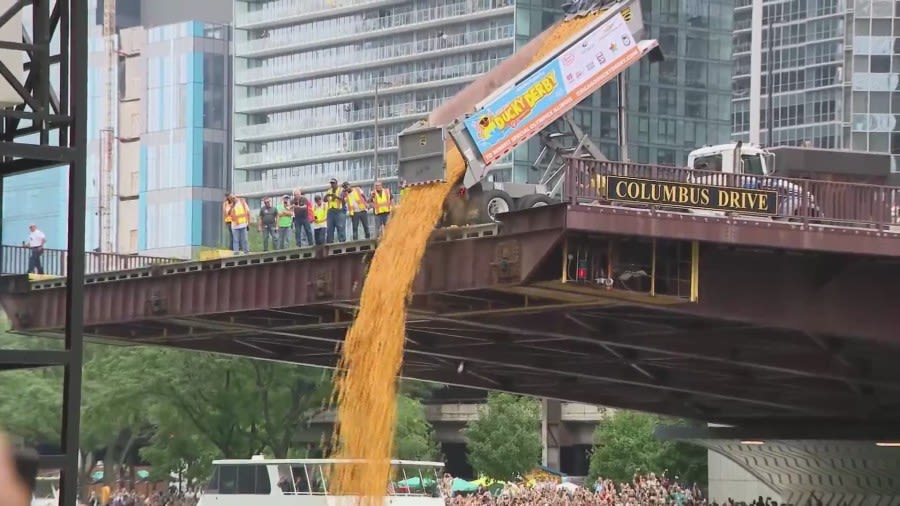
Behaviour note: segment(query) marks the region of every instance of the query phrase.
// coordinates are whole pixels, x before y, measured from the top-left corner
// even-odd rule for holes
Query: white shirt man
[[[29,263],[28,273],[44,274],[42,263],[43,250],[46,242],[46,237],[44,233],[37,228],[35,224],[31,224],[29,227],[30,232],[27,244],[31,251]]]

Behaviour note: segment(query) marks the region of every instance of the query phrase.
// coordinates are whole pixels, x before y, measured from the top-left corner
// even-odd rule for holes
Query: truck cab
[[[694,169],[739,174],[744,174],[760,176],[772,176],[775,171],[775,155],[759,146],[738,142],[698,148],[691,152],[688,157],[688,167]]]
[[[820,216],[821,212],[816,203],[814,197],[808,190],[786,179],[772,178],[776,170],[775,163],[775,155],[761,146],[739,142],[707,146],[693,150],[688,157],[688,168],[703,172],[689,178],[691,183],[714,186],[736,186],[747,188],[776,191],[778,195],[778,215],[783,216],[795,217],[806,216]],[[699,214],[722,215],[721,211],[696,210],[691,212]],[[733,174],[747,176],[734,178]],[[719,173],[728,176],[719,176],[713,173]]]

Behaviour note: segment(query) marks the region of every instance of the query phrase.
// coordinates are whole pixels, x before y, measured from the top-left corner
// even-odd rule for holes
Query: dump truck
[[[644,27],[639,0],[622,0],[611,2],[576,2],[567,4],[567,17],[563,22],[582,17],[592,18],[583,28],[560,42],[548,40],[553,27],[540,34],[510,57],[431,113],[429,117],[399,134],[398,176],[403,187],[446,182],[446,141],[453,141],[466,162],[466,170],[459,189],[449,197],[445,207],[446,225],[489,222],[502,212],[546,205],[561,200],[565,175],[564,157],[572,156],[606,160],[603,154],[573,120],[570,111],[581,101],[646,56],[652,61],[662,61],[662,53],[656,40],[643,39]],[[503,160],[512,150],[537,135],[542,140],[542,151],[531,167],[541,174],[534,183],[494,182],[490,176],[496,162]],[[548,44],[555,44],[551,51],[532,63],[537,54]]]

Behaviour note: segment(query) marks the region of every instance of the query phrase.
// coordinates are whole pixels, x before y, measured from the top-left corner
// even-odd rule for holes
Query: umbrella
[[[91,474],[91,477],[92,481],[97,482],[102,481],[104,477],[104,471],[95,471],[95,472]]]
[[[468,482],[460,478],[454,478],[451,483],[451,492],[456,493],[467,493],[476,492],[480,486],[473,482]]]
[[[150,476],[150,475],[149,471],[145,470],[138,470],[136,473],[136,477],[141,480],[147,480]]]

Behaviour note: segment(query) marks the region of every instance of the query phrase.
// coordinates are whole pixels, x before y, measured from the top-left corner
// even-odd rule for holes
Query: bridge
[[[862,427],[868,420],[900,421],[900,351],[897,342],[895,307],[900,297],[900,227],[896,220],[897,189],[892,187],[771,177],[749,189],[746,175],[708,174],[668,167],[569,160],[565,203],[504,214],[496,224],[435,230],[415,286],[407,327],[405,376],[451,384],[653,412],[749,428],[775,423],[814,438],[818,426]],[[170,346],[331,367],[337,362],[339,346],[354,314],[374,242],[353,242],[196,262],[160,263],[140,268],[87,275],[85,282],[85,335],[99,339]],[[66,320],[64,279],[33,280],[21,275],[1,277],[0,301],[16,331],[40,335],[60,335]],[[698,205],[688,200],[705,188],[714,196]],[[793,188],[789,193],[757,188]]]

